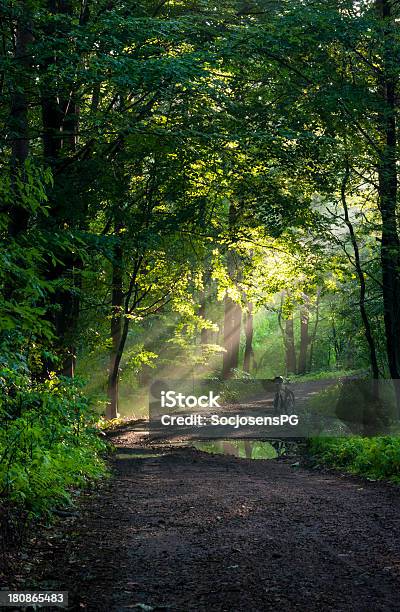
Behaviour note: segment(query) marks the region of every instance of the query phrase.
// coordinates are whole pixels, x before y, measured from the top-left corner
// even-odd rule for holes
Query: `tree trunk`
[[[317,333],[318,326],[319,322],[320,297],[320,290],[318,290],[317,295],[315,313],[315,321],[310,341],[309,361],[308,370],[312,371],[313,364],[314,350]]]
[[[239,457],[239,448],[232,443],[230,442],[223,441],[222,444],[223,452],[225,455],[229,455],[237,457]]]
[[[224,344],[225,352],[223,355],[223,362],[222,377],[224,380],[229,378],[232,374],[232,370],[238,368],[239,360],[240,339],[241,327],[241,317],[242,313],[240,305],[236,304],[228,295],[225,298],[224,325]]]
[[[205,259],[204,263],[203,282],[203,289],[200,293],[199,298],[200,303],[199,316],[205,320],[207,320],[207,302],[210,290],[211,276],[209,266],[209,262]],[[206,328],[202,328],[200,334],[201,345],[206,345],[210,343],[210,330]]]
[[[281,296],[280,307],[278,311],[278,323],[282,336],[285,353],[285,364],[286,374],[295,373],[296,371],[296,355],[294,333],[294,327],[292,307],[288,316],[286,316],[285,323],[284,325],[283,322],[285,299],[287,300],[289,296],[288,292],[282,291]]]
[[[112,364],[112,370],[110,370],[108,386],[108,394],[109,400],[106,413],[106,417],[110,419],[118,417],[118,395],[119,373],[120,366],[129,328],[129,321],[125,316],[122,326],[121,334],[118,346],[115,351]]]
[[[376,4],[378,11],[384,25],[384,47],[382,76],[380,80],[380,88],[383,101],[379,124],[382,142],[382,151],[378,164],[380,207],[382,219],[382,236],[381,251],[384,315],[386,342],[389,370],[392,379],[400,379],[400,242],[397,228],[396,211],[398,185],[397,170],[397,130],[396,113],[397,109],[396,90],[396,79],[393,75],[393,47],[394,43],[391,31],[393,27],[392,3],[388,0],[378,0]],[[400,415],[400,404],[399,385],[396,385],[397,408]]]
[[[57,298],[60,305],[60,309],[56,316],[56,332],[59,339],[63,355],[61,373],[69,378],[73,378],[75,373],[76,359],[76,334],[75,332],[79,315],[80,301],[81,281],[82,259],[77,255],[71,254],[66,259],[61,273],[69,287],[65,290],[60,289],[57,293]]]
[[[331,322],[332,337],[333,341],[333,346],[335,358],[335,364],[336,368],[339,364],[341,359],[341,345],[337,336],[337,334],[335,320],[335,319],[333,315]]]
[[[300,348],[299,353],[298,368],[297,370],[298,374],[305,374],[307,370],[307,360],[308,348],[310,340],[309,335],[309,309],[307,304],[305,304],[301,307],[300,314]]]
[[[74,153],[76,146],[76,138],[78,123],[78,108],[75,103],[75,97],[69,86],[62,82],[50,81],[49,74],[57,68],[57,60],[56,51],[50,48],[43,62],[41,100],[43,131],[43,155],[46,163],[53,169],[54,186],[48,195],[51,206],[51,220],[55,232],[63,232],[65,228],[75,229],[82,212],[77,210],[71,211],[70,176],[64,174],[60,169],[60,154]],[[54,324],[57,340],[57,349],[62,357],[61,373],[73,378],[76,357],[75,338],[80,306],[79,299],[81,278],[80,273],[83,263],[79,253],[61,250],[50,255],[47,261],[47,280],[52,281],[62,279],[60,286],[50,296],[50,305],[48,309],[48,318]],[[68,0],[47,0],[48,11],[53,15],[73,15],[72,3]],[[46,31],[50,41],[55,32],[55,21],[51,20]],[[43,218],[43,225],[49,230],[49,217]],[[57,262],[53,264],[53,255],[57,256]],[[49,364],[50,368],[55,369],[55,364]]]
[[[294,334],[294,323],[292,314],[286,319],[285,328],[285,351],[286,373],[289,374],[296,372],[296,356]]]
[[[108,419],[118,418],[118,392],[119,370],[122,353],[120,349],[122,334],[123,308],[124,304],[123,299],[123,252],[121,244],[119,242],[114,249],[114,256],[112,264],[112,307],[111,330],[111,337],[112,345],[110,359],[110,363],[108,385],[108,402],[106,414]]]
[[[235,302],[226,294],[224,302],[224,344],[225,352],[223,356],[222,378],[225,380],[231,377],[233,369],[237,369],[239,364],[240,338],[241,330],[242,310],[240,305]],[[229,250],[227,258],[228,271],[232,281],[237,283],[239,270],[237,269],[232,250]],[[229,225],[232,232],[235,228],[237,211],[232,203],[229,210]]]
[[[202,319],[206,320],[206,295],[205,291],[202,291],[200,295],[200,302],[199,315]],[[205,345],[209,343],[208,335],[208,331],[210,331],[206,328],[202,328],[200,334],[201,345]]]
[[[244,441],[245,455],[246,459],[251,459],[252,457],[252,450],[253,444],[251,441],[247,440]]]
[[[245,340],[246,338],[245,346],[243,366],[243,371],[250,373],[251,371],[251,363],[253,356],[253,343],[254,325],[253,308],[253,304],[249,303],[248,306],[248,311],[246,316],[245,333]]]
[[[354,265],[359,281],[360,290],[359,305],[361,317],[363,324],[365,337],[369,348],[370,356],[370,364],[373,379],[379,379],[379,371],[376,347],[370,322],[365,304],[366,292],[366,285],[364,272],[362,268],[359,248],[353,225],[350,219],[347,205],[346,190],[348,181],[350,177],[350,169],[349,164],[346,160],[346,165],[345,174],[342,182],[341,195],[341,199],[344,212],[344,219],[349,231],[351,241],[354,255]],[[376,385],[376,390],[379,388]]]

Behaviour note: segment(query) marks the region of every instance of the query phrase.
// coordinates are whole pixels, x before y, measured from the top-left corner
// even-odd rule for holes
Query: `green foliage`
[[[113,430],[117,429],[122,426],[121,425],[129,423],[130,422],[123,418],[107,419],[103,418],[105,417],[100,417],[100,418],[97,424],[99,428],[103,431]]]
[[[53,290],[53,284],[44,278],[40,271],[45,261],[45,254],[49,252],[49,245],[44,243],[44,235],[36,228],[31,228],[22,235],[12,237],[8,233],[9,217],[0,210],[0,332],[10,331],[35,334],[50,339],[51,329],[48,322],[42,317],[45,313],[44,300],[46,293]],[[10,169],[0,167],[0,199],[5,207],[12,206],[12,199],[18,197],[22,209],[34,215],[48,215],[46,189],[52,182],[51,173],[35,165],[28,160],[11,183]]]
[[[311,396],[307,403],[307,409],[318,415],[330,416],[334,416],[336,412],[338,400],[340,393],[340,384],[332,384],[325,389]],[[313,380],[310,375],[306,380]],[[319,380],[317,376],[315,380]]]
[[[295,375],[291,377],[291,380],[294,381],[298,380],[302,382],[318,380],[322,380],[337,379],[344,377],[350,377],[366,373],[359,370],[344,370],[338,368],[331,370],[323,370],[313,369],[313,372],[303,375]]]
[[[309,441],[308,451],[317,464],[344,470],[354,474],[359,474],[372,479],[387,479],[397,483],[400,483],[400,437],[380,437],[372,438],[352,437],[350,438],[316,438]]]
[[[0,364],[0,382],[2,393],[0,408],[1,427],[0,432],[0,502],[6,499],[21,506],[34,516],[50,513],[55,506],[72,504],[71,490],[81,488],[105,475],[106,467],[102,456],[106,450],[106,444],[99,438],[96,421],[77,383],[54,376],[42,383],[31,380],[23,363],[15,359]]]
[[[371,358],[365,326],[367,318],[376,348],[379,374],[386,375],[390,361],[385,344],[381,244],[383,175],[378,177],[387,138],[381,128],[393,112],[398,124],[400,106],[387,107],[385,78],[399,79],[399,56],[398,9],[393,2],[393,27],[378,17],[371,2],[304,0],[192,2],[145,0],[138,2],[14,2],[4,0],[0,68],[3,95],[0,116],[5,127],[0,136],[0,338],[3,394],[0,469],[4,494],[39,514],[61,499],[70,485],[81,485],[103,470],[86,402],[71,383],[53,375],[78,355],[78,370],[90,379],[87,389],[103,405],[111,351],[116,352],[120,395],[131,414],[138,409],[140,387],[144,388],[152,374],[188,376],[220,371],[223,338],[224,301],[227,296],[254,315],[251,375],[268,379],[288,369],[285,322],[293,318],[293,344],[298,357],[301,352],[301,311],[306,305],[308,330],[304,342],[307,362],[299,369],[314,378],[370,368]],[[342,184],[345,160],[350,168],[347,186],[348,209],[365,283],[362,297],[350,230],[343,213]],[[332,390],[316,399],[327,406],[337,401]],[[236,395],[229,381],[222,392],[234,402]],[[233,378],[246,379],[240,362]],[[118,343],[117,323],[127,332]],[[351,400],[341,402],[347,415]]]

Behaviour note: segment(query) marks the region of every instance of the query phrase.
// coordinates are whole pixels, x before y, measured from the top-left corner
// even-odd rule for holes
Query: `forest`
[[[140,0],[0,0],[0,92],[0,530],[8,532],[16,520],[48,519],[73,503],[76,493],[109,475],[107,431],[123,423],[147,418],[147,387],[154,378],[272,379],[279,374],[296,382],[356,376],[378,389],[378,380],[393,384],[394,422],[400,415],[400,270],[399,190],[400,46],[400,1],[391,0]],[[400,444],[395,436],[311,439],[307,451],[318,464],[379,479],[400,480]]]

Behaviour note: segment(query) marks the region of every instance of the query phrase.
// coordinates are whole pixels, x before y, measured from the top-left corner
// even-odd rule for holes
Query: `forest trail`
[[[218,611],[231,612],[277,610],[300,610],[307,612],[326,610],[367,612],[397,610],[400,585],[400,541],[394,536],[400,532],[400,491],[397,487],[295,467],[289,460],[254,461],[204,453],[190,448],[148,443],[132,431],[115,435],[114,477],[95,494],[84,499],[80,517],[61,519],[50,544],[41,543],[39,584],[61,587],[70,592],[74,610],[83,609],[100,612],[133,610]]]

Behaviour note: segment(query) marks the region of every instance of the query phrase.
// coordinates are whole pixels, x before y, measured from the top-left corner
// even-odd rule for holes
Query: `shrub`
[[[21,362],[16,361],[0,364],[0,384],[1,390],[0,417],[2,425],[0,432],[0,500],[14,503],[24,508],[32,517],[47,514],[56,506],[71,504],[71,489],[84,487],[92,481],[101,478],[106,472],[106,465],[102,456],[106,449],[106,445],[95,426],[97,418],[90,410],[77,382],[54,376],[44,382],[34,382]]]
[[[310,440],[308,444],[308,451],[317,463],[335,468],[342,469],[351,473],[363,475],[371,479],[386,479],[396,482],[400,482],[400,439],[396,437],[383,436],[371,438],[354,437],[348,438],[315,438]]]

